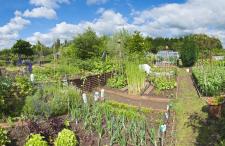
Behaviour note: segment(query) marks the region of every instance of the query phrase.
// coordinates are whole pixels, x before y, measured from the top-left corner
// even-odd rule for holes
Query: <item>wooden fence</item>
[[[81,78],[69,79],[69,82],[73,85],[79,88],[83,91],[87,91],[89,92],[93,90],[93,89],[97,87],[106,85],[107,79],[111,78],[113,75],[113,73],[111,72],[107,73],[105,73],[101,74],[88,76],[84,78]]]

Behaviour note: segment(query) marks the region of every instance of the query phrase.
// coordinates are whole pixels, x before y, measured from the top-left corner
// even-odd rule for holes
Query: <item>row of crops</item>
[[[24,115],[20,119],[31,121],[25,129],[29,129],[27,135],[23,136],[26,139],[21,138],[16,140],[21,143],[23,142],[35,144],[36,140],[44,138],[49,145],[53,145],[53,139],[56,140],[59,132],[65,128],[73,131],[77,137],[82,138],[82,135],[75,130],[78,126],[85,130],[85,135],[93,135],[96,144],[101,145],[107,144],[112,145],[116,144],[121,145],[154,145],[157,140],[157,130],[159,125],[163,123],[162,119],[163,115],[161,112],[154,112],[147,108],[133,106],[108,100],[95,102],[93,95],[89,94],[87,102],[84,102],[81,95],[81,91],[71,86],[63,86],[55,84],[47,85],[43,84],[43,85],[36,86],[28,85],[35,92],[29,93],[27,97],[22,99],[18,104],[21,104],[21,112],[18,108],[18,115]],[[45,121],[49,119],[63,115],[67,116],[60,122],[57,120]],[[4,143],[0,143],[0,144],[11,143],[7,140],[15,139],[15,135],[10,135],[10,137],[5,139]],[[5,100],[9,95],[5,93],[11,92],[11,88],[1,93]],[[8,135],[13,133],[13,130],[20,127],[16,127],[8,130]],[[5,111],[11,111],[11,107],[7,106],[2,110]],[[26,79],[26,82],[22,82],[20,86],[24,86],[25,83],[30,83]],[[40,128],[40,124],[44,122],[45,128]],[[16,130],[16,134],[21,135],[23,132]],[[84,145],[86,144],[81,142],[80,145]],[[14,118],[10,118],[12,123]],[[5,86],[5,82],[1,84]],[[7,112],[3,113],[7,116]],[[32,135],[34,134],[41,134],[39,135]],[[7,76],[6,79],[10,79]],[[18,143],[14,145],[19,145]]]
[[[209,64],[207,65],[196,67],[193,68],[193,76],[200,91],[203,95],[208,96],[215,96],[219,95],[224,94],[225,90],[225,66],[218,64],[213,64],[211,65]]]

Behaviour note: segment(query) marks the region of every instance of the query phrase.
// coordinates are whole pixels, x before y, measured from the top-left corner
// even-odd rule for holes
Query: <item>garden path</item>
[[[198,145],[197,142],[198,137],[200,133],[197,127],[198,127],[200,123],[194,123],[194,124],[191,122],[195,121],[195,117],[198,117],[204,119],[208,116],[207,115],[204,111],[203,113],[203,107],[205,107],[205,102],[199,98],[192,81],[191,75],[192,74],[185,71],[187,70],[183,69],[178,69],[178,87],[177,100],[176,98],[174,102],[174,106],[176,113],[176,145],[179,146],[187,146]]]
[[[109,89],[105,88],[105,96],[107,99],[116,101],[132,105],[136,106],[149,108],[154,110],[157,111],[166,111],[166,107],[169,101],[169,99],[154,97],[143,96],[139,96],[129,95],[125,93],[123,93],[117,90]]]

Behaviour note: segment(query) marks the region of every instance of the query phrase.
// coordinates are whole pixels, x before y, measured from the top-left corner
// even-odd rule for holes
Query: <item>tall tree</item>
[[[141,32],[135,31],[131,38],[130,38],[128,46],[128,49],[130,53],[145,53],[143,52],[147,50],[146,49],[144,43],[144,39],[142,35],[139,33]]]
[[[187,67],[193,66],[196,62],[198,60],[199,50],[197,47],[196,43],[191,39],[190,38],[186,38],[184,41],[184,42],[181,52],[181,59],[184,66]]]
[[[24,55],[28,57],[28,56],[32,56],[34,53],[33,48],[32,50],[32,46],[29,42],[19,39],[21,40],[17,40],[17,42],[13,45],[12,49],[11,47],[13,53],[17,54],[19,56]]]
[[[100,51],[100,46],[101,42],[99,38],[94,31],[90,28],[88,28],[84,33],[80,34],[74,39],[74,43],[76,47],[77,52],[76,53],[78,57],[78,58],[83,59],[87,59],[98,56],[101,54]]]

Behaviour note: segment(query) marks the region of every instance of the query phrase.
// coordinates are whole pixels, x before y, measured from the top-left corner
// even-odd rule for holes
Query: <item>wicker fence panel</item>
[[[85,78],[74,79],[70,79],[69,82],[73,84],[75,86],[79,88],[83,91],[87,91],[89,92],[93,90],[93,89],[97,87],[106,85],[107,79],[111,78],[113,75],[113,73],[111,72],[107,73],[105,73],[98,75],[94,75],[88,76]]]

